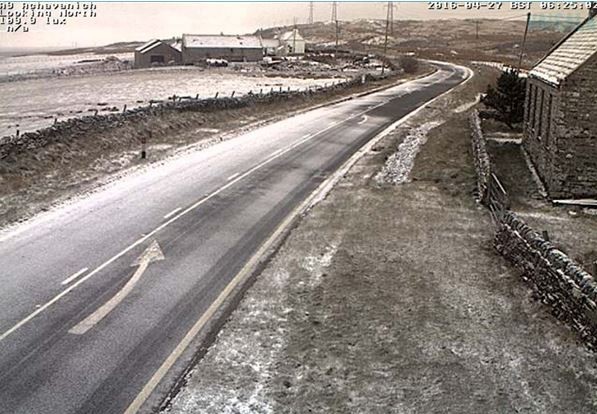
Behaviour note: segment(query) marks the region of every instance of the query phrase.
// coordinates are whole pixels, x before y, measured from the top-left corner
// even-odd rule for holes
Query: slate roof
[[[183,34],[183,44],[185,48],[232,48],[253,49],[257,48],[261,49],[262,47],[261,39],[256,36],[219,35],[201,35]]]
[[[586,20],[570,34],[557,45],[530,71],[529,75],[549,83],[557,86],[573,73],[593,56],[597,54],[597,16]]]
[[[154,48],[162,43],[160,40],[156,39],[151,39],[151,40],[144,44],[136,48],[135,50],[141,53],[145,53],[150,50]]]
[[[157,39],[153,39],[135,49],[138,52],[142,53],[146,53],[158,46],[162,44],[165,44],[179,51],[181,51],[179,44],[175,43],[169,44]]]

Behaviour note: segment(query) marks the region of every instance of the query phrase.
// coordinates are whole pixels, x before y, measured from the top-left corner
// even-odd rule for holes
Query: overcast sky
[[[49,26],[42,23],[31,27],[29,33],[6,33],[6,28],[0,25],[0,48],[25,47],[75,47],[101,45],[121,41],[143,40],[179,36],[183,33],[195,33],[216,34],[222,32],[229,34],[250,33],[258,29],[279,25],[291,25],[295,18],[300,23],[306,22],[309,12],[308,2],[286,2],[282,3],[264,2],[97,2],[97,17],[90,19],[72,19],[64,26]],[[395,19],[429,19],[495,17],[500,18],[525,14],[511,9],[509,3],[504,3],[502,11],[428,11],[428,2],[409,3],[396,2]],[[338,2],[338,20],[351,20],[361,18],[385,18],[386,8],[384,2]],[[314,6],[315,21],[329,20],[331,15],[331,2],[316,2]],[[546,14],[539,9],[539,4],[534,4],[536,12]]]

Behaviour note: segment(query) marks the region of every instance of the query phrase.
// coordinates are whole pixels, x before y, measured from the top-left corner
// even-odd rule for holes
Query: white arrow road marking
[[[363,115],[363,119],[362,117],[361,121],[358,122],[358,125],[361,125],[365,123],[366,121],[367,123],[368,117],[365,115]]]
[[[61,285],[66,285],[70,283],[78,277],[84,273],[89,269],[87,268],[83,268],[69,277],[63,281],[62,280]]]
[[[80,335],[84,334],[99,322],[115,308],[132,290],[148,267],[150,263],[155,261],[164,260],[163,253],[155,239],[151,244],[131,266],[138,266],[138,268],[132,277],[120,291],[107,302],[81,322],[69,330],[69,333]]]

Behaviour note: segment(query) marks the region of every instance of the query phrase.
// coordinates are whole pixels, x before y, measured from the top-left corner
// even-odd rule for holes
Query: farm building
[[[182,47],[182,59],[184,64],[190,64],[199,63],[211,58],[224,59],[233,62],[242,62],[259,61],[263,59],[263,46],[260,38],[256,36],[216,35],[201,35],[183,34]]]
[[[180,48],[176,43],[170,44],[160,40],[154,39],[135,49],[134,56],[134,68],[146,68],[157,65],[176,64],[182,63],[182,56]]]
[[[283,56],[285,53],[284,46],[280,44],[279,39],[262,39],[262,43],[265,56]]]
[[[561,41],[529,72],[525,108],[524,135],[523,144],[547,189],[551,199],[577,198],[597,198],[597,19],[593,12],[587,19]]]
[[[285,54],[292,55],[301,55],[305,53],[305,40],[296,28],[291,31],[286,32],[280,35],[279,38],[280,43],[284,48]]]

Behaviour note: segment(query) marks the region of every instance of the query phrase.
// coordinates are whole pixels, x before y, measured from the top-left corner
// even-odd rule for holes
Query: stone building
[[[135,49],[134,56],[134,68],[146,68],[156,66],[171,64],[182,64],[182,56],[180,46],[173,42],[172,44],[159,40],[154,39]]]
[[[204,62],[207,59],[224,59],[231,62],[249,62],[262,61],[264,52],[261,39],[257,36],[221,35],[201,35],[183,34],[182,43],[182,59],[184,64],[192,64]]]
[[[523,144],[552,199],[583,198],[597,198],[597,18],[592,12],[589,17],[561,41],[529,72],[526,97]]]

